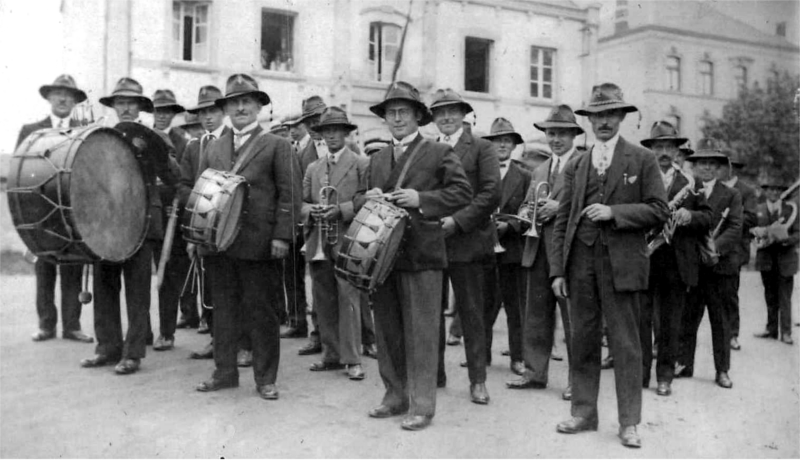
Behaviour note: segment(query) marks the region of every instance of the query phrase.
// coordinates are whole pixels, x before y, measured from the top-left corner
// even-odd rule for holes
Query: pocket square
[[[629,176],[628,179],[628,184],[634,184],[636,181],[638,177],[639,176]]]

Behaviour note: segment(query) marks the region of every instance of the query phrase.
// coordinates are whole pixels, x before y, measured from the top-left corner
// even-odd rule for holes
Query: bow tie
[[[504,169],[508,167],[509,165],[505,163],[500,163],[500,169]]]

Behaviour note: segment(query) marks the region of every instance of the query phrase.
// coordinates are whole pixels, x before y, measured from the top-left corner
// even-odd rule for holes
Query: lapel
[[[219,148],[217,149],[218,155],[217,154],[213,160],[218,164],[215,168],[223,171],[229,171],[232,167],[233,136],[233,130],[229,130],[224,132],[219,139],[215,141],[215,145],[219,145]]]
[[[457,142],[454,147],[454,150],[461,161],[467,153],[468,151],[469,153],[472,142],[472,137],[464,130],[462,134]]]
[[[586,185],[588,184],[591,161],[592,146],[589,151],[578,160],[573,181],[573,202],[572,213],[578,215],[583,209],[585,201]],[[574,220],[577,224],[577,219]]]
[[[248,139],[240,148],[238,152],[237,161],[244,155],[247,155],[239,168],[239,173],[246,168],[246,167],[253,158],[258,155],[261,150],[256,144],[262,136],[263,130],[258,124]],[[231,164],[231,169],[234,167]],[[259,150],[252,151],[252,150],[257,149]]]
[[[345,146],[336,164],[331,167],[330,175],[329,179],[332,186],[337,187],[348,172],[355,165],[356,161],[355,154],[346,146]]]
[[[385,190],[385,192],[396,189],[402,188],[402,184],[396,184],[400,174],[409,158],[411,153],[423,139],[422,135],[418,133],[417,137],[408,145],[400,160],[390,172],[386,185],[392,187],[388,190]],[[409,168],[419,161],[423,156],[422,152],[418,152],[409,167]],[[392,152],[392,146],[391,145],[387,148]],[[392,161],[390,156],[388,161]],[[409,177],[407,174],[406,179]]]
[[[688,181],[679,171],[675,170],[675,175],[667,193],[668,202],[670,200],[681,190],[688,184]]]
[[[626,141],[620,136],[616,145],[611,164],[608,169],[607,174],[606,192],[603,199],[603,204],[606,204],[609,198],[613,193],[620,181],[624,176],[629,160],[630,150],[626,146]]]
[[[504,208],[509,200],[522,183],[521,177],[521,173],[518,166],[513,163],[513,161],[509,163],[509,169],[502,181],[502,188],[501,199],[499,207],[500,209]]]

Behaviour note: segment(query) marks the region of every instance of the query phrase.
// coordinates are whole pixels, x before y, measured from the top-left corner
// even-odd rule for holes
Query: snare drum
[[[144,177],[131,145],[120,133],[113,129],[93,125],[63,131],[59,129],[45,129],[34,132],[20,145],[12,158],[8,178],[8,201],[13,222],[22,240],[35,256],[57,263],[88,263],[99,261],[122,262],[134,254],[144,241],[148,225],[148,197]]]
[[[226,172],[208,168],[199,177],[190,195],[183,218],[184,239],[201,245],[217,252],[224,251],[229,248],[236,238],[241,227],[241,218],[245,208],[248,192],[247,182],[244,177]]]
[[[383,200],[370,198],[358,212],[345,235],[344,240],[336,260],[335,269],[337,275],[347,280],[357,288],[364,291],[372,292],[385,281],[392,269],[406,228],[408,213],[403,209]]]

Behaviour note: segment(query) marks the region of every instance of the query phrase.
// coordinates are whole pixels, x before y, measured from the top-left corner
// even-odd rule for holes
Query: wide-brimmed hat
[[[153,95],[152,98],[154,109],[172,109],[176,113],[180,113],[185,111],[184,107],[177,103],[176,97],[172,91],[168,89],[157,89]]]
[[[221,90],[215,86],[211,85],[207,85],[200,88],[198,95],[198,101],[196,106],[187,109],[187,112],[194,114],[198,114],[200,110],[216,106],[215,101],[223,97]]]
[[[366,155],[369,156],[381,150],[390,144],[391,141],[386,139],[380,138],[372,138],[364,142],[364,150]]]
[[[140,111],[152,113],[154,108],[151,100],[144,95],[142,86],[135,80],[129,77],[122,77],[117,83],[111,95],[100,98],[99,102],[104,105],[113,108],[114,100],[118,97],[124,97],[136,99],[141,103]]]
[[[275,133],[287,130],[289,129],[279,120],[275,120],[273,121],[272,121],[269,128],[269,132],[274,134]]]
[[[745,163],[744,162],[742,153],[740,151],[732,149],[730,146],[724,146],[722,149],[722,153],[728,157],[731,166],[736,168],[740,168],[744,167]]]
[[[288,116],[284,118],[283,123],[285,126],[290,127],[296,126],[301,123],[300,118],[301,120],[302,114],[296,113],[298,114],[293,114]]]
[[[296,121],[298,123],[302,122],[309,118],[317,115],[321,115],[327,106],[321,97],[317,95],[314,95],[302,101],[302,113]]]
[[[67,74],[59,75],[52,84],[41,86],[39,90],[41,96],[46,99],[48,98],[50,92],[55,89],[64,89],[70,91],[74,95],[76,103],[81,103],[87,99],[86,93],[78,88],[73,77]]]
[[[704,159],[712,159],[717,161],[722,164],[727,164],[729,158],[724,154],[722,152],[722,147],[718,140],[711,138],[702,138],[697,144],[695,152],[685,159],[688,161],[695,162]]]
[[[226,83],[226,89],[225,96],[220,98],[215,101],[215,105],[223,109],[227,101],[241,96],[252,95],[263,105],[268,105],[270,102],[270,98],[267,93],[259,90],[257,81],[250,76],[245,74],[233,74],[228,79]]]
[[[784,180],[776,174],[767,174],[760,182],[760,188],[775,188],[785,190],[789,188],[789,184]]]
[[[577,123],[575,115],[572,110],[571,107],[565,104],[561,104],[552,108],[546,120],[538,123],[534,123],[534,127],[544,132],[548,128],[575,129],[579,134],[583,134],[584,132],[583,128]]]
[[[470,104],[465,101],[462,96],[450,88],[445,89],[439,89],[434,93],[431,104],[429,107],[432,113],[437,108],[448,106],[461,106],[465,114],[475,111]]]
[[[491,125],[490,134],[482,137],[491,140],[501,136],[510,135],[514,140],[515,145],[524,143],[522,136],[514,130],[512,123],[508,120],[499,116]]]
[[[626,103],[623,99],[623,95],[622,91],[616,84],[610,83],[605,83],[593,87],[589,105],[575,111],[576,115],[587,116],[591,114],[606,111],[619,109],[626,113],[639,111],[634,105]]]
[[[403,100],[410,102],[422,112],[422,118],[419,123],[419,126],[424,126],[428,124],[432,121],[432,116],[426,105],[422,102],[418,91],[415,87],[408,83],[403,81],[397,81],[388,90],[382,102],[370,107],[370,111],[384,119],[386,106],[389,102]]]
[[[187,128],[195,126],[200,126],[201,124],[200,119],[199,121],[199,116],[191,112],[187,112],[184,116],[184,123],[179,126],[182,128]]]
[[[677,129],[670,123],[662,120],[654,123],[651,129],[650,138],[644,139],[639,143],[645,147],[650,148],[655,141],[660,140],[666,140],[674,142],[677,147],[689,141],[687,138],[679,137]]]
[[[311,129],[317,132],[321,132],[322,129],[327,126],[341,126],[345,128],[345,130],[349,132],[357,129],[357,126],[351,123],[350,122],[345,111],[338,107],[328,107],[321,113],[319,123]]]

